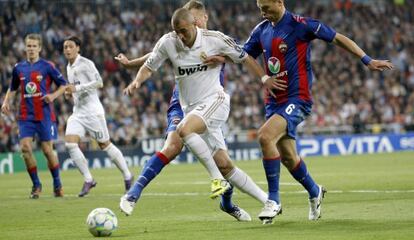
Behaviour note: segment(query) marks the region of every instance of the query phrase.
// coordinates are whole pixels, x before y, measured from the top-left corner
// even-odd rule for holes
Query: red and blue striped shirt
[[[244,46],[244,50],[250,55],[255,58],[263,54],[266,71],[269,76],[277,76],[278,79],[286,80],[288,87],[285,91],[275,90],[276,99],[266,90],[265,103],[281,104],[291,100],[300,100],[305,102],[312,103],[311,91],[313,74],[310,61],[311,55],[311,47],[310,42],[315,39],[320,39],[328,42],[332,42],[336,34],[335,30],[317,20],[310,18],[305,18],[298,16],[286,11],[282,19],[273,26],[271,22],[267,20],[263,21],[256,26]]]
[[[56,121],[52,103],[48,104],[41,98],[51,92],[51,85],[53,81],[57,86],[66,85],[67,81],[63,77],[61,73],[49,62],[43,59],[39,59],[38,61],[32,64],[26,60],[18,63],[17,63],[13,69],[12,76],[12,80],[10,86],[10,90],[13,91],[20,89],[20,101],[19,120],[45,121]]]

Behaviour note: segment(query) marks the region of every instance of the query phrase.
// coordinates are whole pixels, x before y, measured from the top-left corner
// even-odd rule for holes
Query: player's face
[[[262,17],[272,22],[277,22],[282,16],[284,8],[283,0],[257,0],[257,5],[260,10]]]
[[[196,36],[196,26],[194,22],[190,22],[182,20],[177,23],[176,23],[173,28],[177,35],[186,46],[191,47],[193,44],[195,40]]]
[[[34,39],[26,39],[25,44],[25,49],[27,56],[28,59],[31,60],[39,58],[40,53],[41,49],[40,43],[38,40]]]
[[[196,26],[203,29],[207,29],[208,16],[205,11],[196,9],[191,9],[190,12],[193,16],[195,21]]]
[[[64,42],[64,47],[63,45],[64,50],[64,54],[67,60],[71,61],[75,59],[76,59],[77,56],[79,51],[79,46],[76,45],[75,42],[68,40]]]

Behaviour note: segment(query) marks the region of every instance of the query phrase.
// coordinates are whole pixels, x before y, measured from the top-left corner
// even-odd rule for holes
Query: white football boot
[[[220,203],[220,209],[225,212],[237,219],[239,221],[247,222],[252,220],[249,214],[244,210],[236,205],[235,204],[232,210],[233,211],[226,211],[222,205]]]
[[[317,219],[321,218],[321,206],[324,196],[327,191],[326,190],[323,186],[319,186],[319,193],[317,197],[310,199],[309,200],[309,207],[310,205],[309,214],[309,220],[319,220]]]
[[[278,215],[282,214],[282,208],[281,204],[276,204],[278,203],[272,200],[267,200],[264,205],[263,209],[262,210],[259,214],[258,216],[261,221],[262,219],[262,223],[265,224],[273,224],[273,218],[277,216]]]
[[[128,195],[126,194],[125,195],[121,197],[119,206],[121,211],[127,215],[125,216],[130,216],[132,213],[134,209],[136,203],[134,201],[130,201],[127,199]]]

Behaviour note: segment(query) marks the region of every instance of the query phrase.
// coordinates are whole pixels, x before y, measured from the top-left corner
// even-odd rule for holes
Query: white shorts
[[[101,143],[109,141],[109,134],[106,122],[104,115],[85,116],[81,116],[71,115],[67,121],[67,125],[65,135],[77,135],[81,137],[85,137],[85,132],[88,131],[91,137],[97,141]]]
[[[186,116],[190,114],[194,114],[198,116],[203,120],[207,127],[207,131],[203,134],[201,136],[209,147],[213,155],[220,149],[227,150],[227,147],[225,143],[224,136],[222,131],[222,127],[227,120],[229,115],[230,109],[230,99],[229,95],[221,91],[220,93],[212,95],[201,102],[192,106],[187,107],[184,111]]]

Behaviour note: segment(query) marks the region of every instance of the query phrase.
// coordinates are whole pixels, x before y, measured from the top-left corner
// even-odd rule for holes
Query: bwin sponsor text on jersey
[[[208,67],[207,65],[197,64],[198,65],[186,66],[182,66],[184,67],[179,66],[178,69],[178,73],[180,76],[185,75],[191,75],[195,73],[196,72],[207,71]]]

